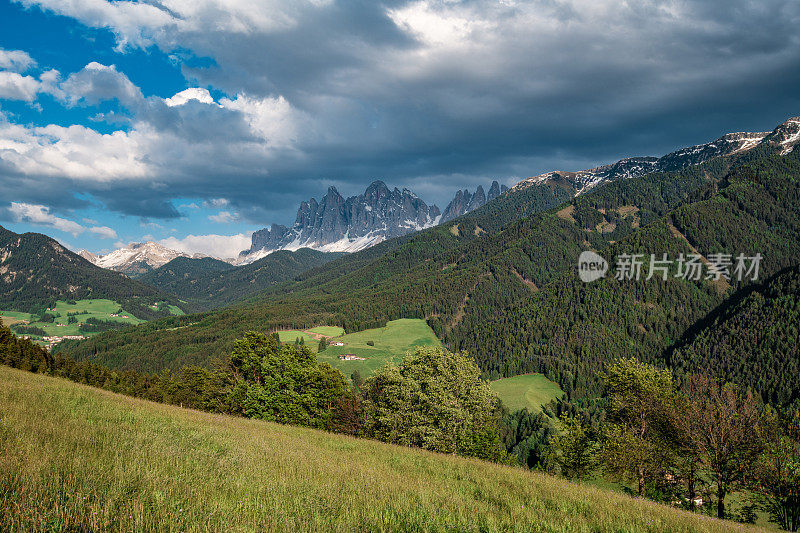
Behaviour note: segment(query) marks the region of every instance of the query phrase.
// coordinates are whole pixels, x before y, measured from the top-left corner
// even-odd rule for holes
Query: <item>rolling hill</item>
[[[343,255],[335,252],[327,253],[303,248],[296,251],[280,250],[249,264],[237,267],[216,259],[179,257],[139,278],[141,282],[151,285],[161,291],[176,295],[195,310],[203,310],[220,307],[255,295],[267,288],[278,283],[291,280],[298,275],[308,270],[325,264]]]
[[[160,301],[180,307],[180,302],[175,298],[147,285],[130,279],[120,273],[103,269],[70,251],[53,239],[41,234],[33,233],[17,234],[0,226],[0,309],[28,312],[35,308],[47,308],[59,300],[105,299],[114,300],[138,318],[147,320],[171,315],[168,309],[159,310],[152,307],[153,303]]]
[[[514,531],[577,532],[581,531],[694,532],[755,531],[759,529],[717,520],[619,494],[525,470],[306,429],[206,413],[138,400],[66,381],[0,366],[0,403],[3,417],[0,431],[0,529],[6,531],[31,530],[160,530],[167,524],[180,531],[320,531]]]

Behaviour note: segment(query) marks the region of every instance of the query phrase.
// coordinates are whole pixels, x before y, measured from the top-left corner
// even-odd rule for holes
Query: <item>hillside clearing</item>
[[[543,374],[527,374],[497,380],[490,382],[490,386],[501,399],[506,406],[512,411],[525,408],[535,412],[540,411],[543,405],[562,396],[563,392],[557,384],[549,380]]]
[[[755,530],[535,473],[474,460],[436,454],[311,430],[188,410],[125,397],[61,380],[0,366],[0,530],[229,531],[587,531],[695,532]]]
[[[319,326],[304,330],[281,330],[277,331],[281,342],[294,342],[298,339],[303,339],[303,342],[316,351],[318,343],[322,338],[329,338],[339,337],[344,334],[344,329],[337,326]]]
[[[399,362],[402,357],[419,346],[442,346],[440,342],[426,322],[420,319],[400,319],[388,322],[385,327],[365,330],[345,335],[331,340],[343,342],[343,346],[329,346],[323,351],[318,353],[318,360],[327,362],[341,370],[348,377],[357,369],[364,379],[390,361]],[[358,357],[363,357],[364,361],[341,361],[339,355],[352,354]],[[366,343],[373,342],[374,347]]]
[[[85,299],[72,302],[57,301],[55,307],[47,310],[47,314],[52,315],[56,319],[50,323],[40,321],[38,316],[29,314],[4,311],[0,311],[6,325],[25,322],[30,326],[42,329],[50,336],[91,336],[95,334],[91,332],[87,333],[80,330],[80,324],[91,318],[118,323],[125,325],[135,325],[144,322],[124,310],[118,302],[106,299]],[[41,340],[39,335],[27,335],[34,340]],[[70,316],[74,317],[75,322],[69,323]],[[15,320],[6,321],[6,316]],[[180,311],[176,306],[176,310]]]

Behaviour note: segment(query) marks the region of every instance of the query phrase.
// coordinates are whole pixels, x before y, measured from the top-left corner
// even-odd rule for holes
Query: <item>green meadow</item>
[[[62,380],[0,366],[0,531],[133,531],[264,531],[281,532],[344,531],[487,532],[512,531],[560,532],[726,532],[759,530],[686,512],[651,502],[517,468],[390,445],[308,429],[201,412],[139,400]]]
[[[526,408],[531,411],[539,411],[543,405],[562,396],[563,392],[557,384],[549,380],[543,374],[527,374],[497,380],[490,382],[490,386],[511,411]]]
[[[278,331],[281,342],[294,342],[297,338],[302,338],[306,345],[316,352],[320,338],[327,337],[338,337],[344,335],[344,329],[337,326],[318,326],[307,330],[282,330]]]
[[[78,335],[91,336],[93,333],[84,333],[79,330],[79,325],[88,319],[93,318],[133,325],[145,322],[127,312],[117,313],[121,308],[120,304],[112,300],[104,299],[86,299],[69,303],[65,301],[58,301],[55,307],[47,313],[55,317],[53,323],[41,322],[37,316],[26,313],[0,311],[5,325],[12,325],[12,321],[7,322],[5,318],[10,317],[18,323],[26,321],[29,325],[43,329],[50,336],[57,336]],[[68,323],[71,313],[75,318],[76,322],[71,324]],[[31,335],[32,339],[38,339],[36,335]],[[111,314],[120,315],[112,318]]]
[[[32,315],[27,313],[12,311],[0,311],[0,318],[5,326],[10,326],[17,323],[29,323],[36,318]]]
[[[389,321],[385,327],[365,330],[345,335],[331,340],[343,342],[345,346],[329,346],[323,351],[317,354],[319,361],[325,361],[338,368],[348,377],[357,369],[364,379],[390,361],[398,362],[410,351],[419,346],[441,346],[441,343],[425,321],[420,319],[401,319]],[[344,354],[352,354],[366,359],[363,361],[342,361],[337,357]],[[375,345],[366,344],[369,342]]]

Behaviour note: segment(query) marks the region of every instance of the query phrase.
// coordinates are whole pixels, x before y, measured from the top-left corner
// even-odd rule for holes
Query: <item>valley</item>
[[[800,532],[800,0],[608,1],[405,0],[385,2],[258,0],[14,0],[0,5],[0,533],[691,533]]]
[[[14,331],[44,345],[51,347],[65,338],[86,338],[111,329],[117,329],[146,322],[124,310],[118,302],[106,299],[85,299],[76,301],[56,301],[54,306],[46,309],[39,314],[35,314],[0,310],[0,318],[6,326],[10,326]],[[165,302],[155,302],[148,307],[157,312],[167,309],[170,314],[178,316],[185,314],[176,306],[171,306]]]
[[[796,411],[800,403],[797,310],[800,246],[800,154],[785,148],[796,124],[791,120],[757,139],[739,135],[653,160],[630,159],[582,173],[552,173],[503,192],[493,186],[490,199],[462,191],[446,217],[351,253],[281,249],[234,264],[209,257],[157,255],[166,262],[125,275],[97,267],[41,234],[5,235],[5,327],[0,327],[0,360],[12,367],[63,378],[138,398],[212,413],[238,433],[246,418],[282,426],[257,426],[271,435],[259,454],[271,458],[273,439],[296,448],[285,432],[325,430],[329,445],[357,453],[347,442],[395,445],[481,461],[482,468],[523,467],[514,476],[536,470],[575,481],[583,497],[595,486],[625,491],[667,505],[671,514],[682,508],[745,523],[775,521],[790,502],[775,493],[774,458],[800,453]],[[682,263],[670,263],[654,278],[655,264],[641,264],[641,276],[623,277],[623,257],[695,257],[707,275],[680,276]],[[759,256],[757,276],[714,278],[710,259],[726,255]],[[577,256],[589,250],[607,262],[607,274],[589,283],[576,276]],[[375,186],[349,203],[355,209],[364,202],[413,202],[409,192],[385,194],[384,185]],[[97,514],[117,525],[137,514],[114,495]],[[202,436],[178,445],[191,457],[211,441],[206,420],[183,431]],[[486,508],[489,529],[515,529],[505,518],[528,516],[523,508],[502,511]],[[724,464],[713,462],[716,430],[739,439]],[[358,506],[355,512],[336,507],[332,519],[385,524]],[[322,205],[306,204],[308,224],[340,202],[334,189]],[[424,510],[422,520],[461,526],[461,516],[445,512],[432,519]],[[617,530],[617,522],[584,522],[595,504],[573,526]],[[336,528],[340,522],[291,520],[286,526]],[[60,338],[44,351],[19,336]],[[197,503],[198,495],[180,487],[174,501]],[[406,528],[409,506],[387,529]],[[213,450],[233,450],[230,435],[212,446]],[[162,520],[179,520],[155,498]],[[268,514],[247,515],[246,521],[290,518]],[[160,405],[156,408],[182,421],[183,411]],[[62,382],[54,397],[79,394]],[[562,481],[544,476],[538,491]],[[331,452],[305,448],[303,453],[329,457]],[[46,490],[33,477],[29,483],[47,499]],[[139,515],[130,527],[140,530],[147,516]],[[143,426],[174,422],[147,418]],[[734,409],[742,418],[725,417],[724,409]],[[559,484],[562,503],[571,489]],[[268,475],[252,483],[277,483]],[[149,488],[136,501],[149,501]],[[508,503],[509,493],[492,495]],[[316,495],[318,480],[306,487]],[[296,505],[277,498],[274,505]]]

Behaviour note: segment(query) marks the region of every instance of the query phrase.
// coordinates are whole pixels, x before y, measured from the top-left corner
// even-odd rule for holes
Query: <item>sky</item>
[[[795,0],[537,0],[341,1],[329,0],[0,0],[0,225],[17,232],[32,231],[48,234],[70,247],[101,253],[138,241],[153,240],[183,251],[230,257],[249,246],[250,233],[273,223],[292,224],[299,201],[322,196],[331,184],[345,196],[359,194],[375,179],[412,191],[443,209],[456,190],[497,181],[508,184],[551,170],[580,170],[635,155],[656,155],[711,140],[731,131],[767,131],[800,111],[800,3]]]

